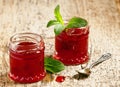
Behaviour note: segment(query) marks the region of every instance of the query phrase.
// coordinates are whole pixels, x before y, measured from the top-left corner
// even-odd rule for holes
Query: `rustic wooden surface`
[[[0,87],[120,87],[120,17],[119,0],[66,0],[0,0]],[[62,10],[61,10],[64,20],[68,20],[70,18],[74,16],[77,16],[82,17],[88,20],[90,27],[90,44],[92,44],[92,52],[91,59],[89,63],[94,62],[101,55],[108,52],[112,53],[112,59],[110,59],[104,62],[100,65],[94,68],[92,73],[88,79],[78,81],[76,80],[72,80],[68,78],[62,83],[58,83],[54,81],[46,83],[42,82],[41,81],[36,83],[30,84],[22,84],[16,83],[12,81],[7,77],[7,73],[9,72],[9,64],[8,47],[9,39],[13,34],[21,32],[25,32],[27,31],[37,33],[43,36],[46,46],[45,54],[52,54],[54,51],[54,35],[53,30],[52,28],[48,29],[46,28],[46,24],[49,20],[54,18],[53,11],[55,7],[58,4],[60,4]],[[65,70],[58,74],[63,75],[67,75],[71,76],[75,74],[75,70],[81,69],[80,68],[80,66],[67,66]]]

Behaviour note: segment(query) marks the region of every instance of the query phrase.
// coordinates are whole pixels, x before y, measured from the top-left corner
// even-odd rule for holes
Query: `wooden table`
[[[115,0],[0,0],[0,87],[120,87],[120,11],[118,7],[119,3],[119,0],[117,0],[117,5]],[[60,4],[61,8],[61,13],[63,16],[64,20],[67,20],[74,16],[77,16],[82,17],[88,20],[90,27],[90,44],[92,44],[92,52],[91,59],[89,63],[89,64],[93,62],[97,59],[104,53],[110,52],[112,54],[112,58],[104,62],[100,65],[94,68],[92,73],[89,78],[88,78],[84,80],[74,80],[67,78],[66,79],[63,83],[58,83],[54,80],[50,82],[45,83],[41,81],[36,83],[28,84],[22,84],[16,83],[12,81],[7,77],[7,73],[9,72],[9,64],[8,47],[9,39],[13,34],[21,32],[32,32],[37,33],[43,36],[46,46],[45,54],[52,54],[54,51],[54,35],[53,28],[46,28],[47,21],[54,18],[53,10],[57,4]],[[61,75],[67,75],[71,76],[75,74],[75,70],[81,69],[80,68],[80,66],[66,66],[65,70],[59,73]]]

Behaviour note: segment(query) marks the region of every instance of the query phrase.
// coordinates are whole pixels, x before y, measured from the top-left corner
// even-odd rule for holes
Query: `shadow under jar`
[[[87,25],[86,27],[76,28],[65,29],[63,32],[56,36],[55,37],[55,51],[54,58],[59,60],[65,64],[66,65],[75,65],[87,63],[89,59],[88,50],[88,42],[89,32],[89,28]]]
[[[17,82],[24,83],[31,83],[36,82],[41,80],[45,77],[46,73],[44,67],[44,43],[42,37],[40,35],[32,33],[18,33],[20,34],[16,34],[10,38],[9,48],[10,64],[10,70],[9,74],[8,74],[11,79]]]

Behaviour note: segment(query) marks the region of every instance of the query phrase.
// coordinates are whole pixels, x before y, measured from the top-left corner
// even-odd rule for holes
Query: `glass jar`
[[[17,82],[24,83],[29,83],[36,82],[41,80],[45,77],[46,73],[44,67],[44,49],[45,49],[43,40],[41,36],[37,34],[31,33],[20,33],[13,35],[10,39],[9,48],[10,64],[10,68],[9,77],[13,80]]]
[[[89,32],[89,28],[87,25],[86,27],[76,28],[65,29],[65,30],[61,32],[63,33],[58,34],[60,35],[55,36],[55,51],[54,58],[60,60],[62,62],[66,65],[74,65],[83,64],[87,62],[88,62],[89,58],[88,51],[88,42]]]

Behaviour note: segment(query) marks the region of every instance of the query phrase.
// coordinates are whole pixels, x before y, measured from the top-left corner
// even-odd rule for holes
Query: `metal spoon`
[[[91,73],[91,69],[97,65],[110,58],[111,58],[111,54],[109,53],[102,55],[98,60],[93,63],[87,68],[85,68],[79,71],[78,72],[77,70],[78,74],[76,74],[71,78],[78,79],[76,80],[87,78]]]

